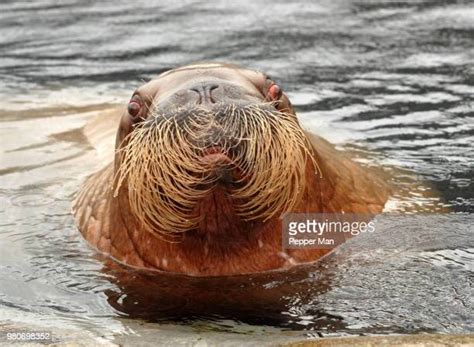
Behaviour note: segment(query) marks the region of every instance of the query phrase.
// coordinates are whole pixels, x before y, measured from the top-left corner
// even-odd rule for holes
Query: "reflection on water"
[[[430,331],[455,333],[474,331],[472,282],[474,255],[472,228],[474,139],[473,6],[467,1],[366,1],[274,2],[268,8],[253,2],[233,4],[226,2],[117,2],[61,1],[46,0],[32,3],[8,1],[0,3],[0,130],[1,134],[0,189],[0,321],[35,322],[48,327],[86,328],[98,334],[131,333],[132,322],[122,317],[141,317],[153,322],[157,330],[167,322],[176,330],[190,326],[197,331],[239,331],[245,323],[262,326],[270,325],[309,336]],[[96,257],[79,236],[69,213],[72,196],[83,179],[101,165],[78,129],[100,111],[126,101],[140,81],[174,66],[202,60],[229,61],[264,70],[286,87],[305,127],[318,133],[352,154],[364,165],[383,166],[396,189],[390,208],[400,211],[416,205],[421,212],[450,210],[455,213],[382,218],[375,235],[355,238],[319,264],[285,273],[205,280],[145,273],[124,273],[124,269]],[[245,329],[247,335],[257,334],[257,326]]]
[[[155,321],[188,319],[198,317],[218,318],[231,317],[252,324],[270,324],[296,330],[316,331],[320,334],[345,334],[429,332],[462,332],[472,327],[472,291],[469,278],[474,266],[474,241],[468,225],[474,223],[474,217],[463,215],[457,219],[458,225],[452,226],[453,218],[448,215],[419,215],[415,216],[392,216],[378,217],[376,224],[377,233],[361,236],[351,240],[316,265],[310,265],[287,271],[236,277],[203,279],[127,271],[110,262],[106,272],[112,275],[119,290],[107,290],[108,301],[116,309],[132,317],[140,317]],[[427,230],[426,225],[436,225],[435,231]]]

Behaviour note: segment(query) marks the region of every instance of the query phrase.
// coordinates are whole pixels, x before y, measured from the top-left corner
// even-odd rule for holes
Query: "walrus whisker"
[[[262,105],[229,105],[216,112],[198,109],[191,110],[177,109],[173,114],[161,115],[153,108],[150,119],[137,125],[123,141],[121,149],[116,152],[121,158],[119,167],[114,178],[114,197],[119,196],[121,187],[127,186],[130,207],[137,220],[151,232],[159,237],[182,233],[197,226],[200,218],[195,209],[200,200],[217,186],[219,179],[213,173],[214,167],[203,160],[207,146],[219,146],[223,154],[229,157],[229,166],[238,169],[242,176],[235,180],[240,186],[229,189],[230,196],[235,200],[236,213],[245,220],[267,220],[279,212],[292,209],[301,193],[300,187],[304,187],[306,164],[308,157],[313,163],[316,171],[320,171],[304,133],[293,115],[277,111],[266,103]]]

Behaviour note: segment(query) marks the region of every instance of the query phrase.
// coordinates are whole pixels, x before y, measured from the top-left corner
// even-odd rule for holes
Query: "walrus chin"
[[[145,230],[160,238],[170,241],[179,241],[185,231],[196,230],[206,232],[206,211],[220,210],[224,205],[236,224],[256,220],[265,221],[285,211],[291,210],[299,200],[306,184],[305,179],[308,160],[312,163],[314,172],[318,172],[317,164],[312,154],[311,146],[293,114],[279,111],[270,103],[256,104],[218,104],[211,108],[197,107],[177,108],[164,114],[152,108],[147,120],[134,126],[133,130],[122,142],[117,152],[118,168],[115,175],[114,197],[125,194],[133,215]]]

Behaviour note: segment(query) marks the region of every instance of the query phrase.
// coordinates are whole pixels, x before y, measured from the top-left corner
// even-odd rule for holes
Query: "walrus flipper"
[[[77,227],[88,241],[102,251],[107,251],[108,245],[110,238],[110,201],[113,177],[113,163],[111,163],[98,172],[88,177],[76,196],[73,202],[72,212],[75,217]],[[106,241],[107,245],[102,244]]]

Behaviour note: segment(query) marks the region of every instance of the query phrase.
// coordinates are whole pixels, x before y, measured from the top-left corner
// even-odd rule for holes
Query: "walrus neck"
[[[236,212],[234,203],[227,188],[218,184],[205,198],[204,197],[196,207],[196,212],[201,218],[198,226],[196,232],[202,235],[208,235],[208,237],[215,237],[219,238],[223,236],[227,238],[232,237],[237,237],[241,234],[249,229],[249,224],[241,219]]]
[[[249,240],[257,238],[262,231],[262,225],[267,224],[271,226],[272,222],[267,223],[247,221],[240,217],[235,208],[235,202],[232,197],[228,188],[219,184],[197,204],[193,212],[200,216],[198,225],[193,229],[182,233],[174,234],[162,234],[163,238],[160,237],[160,233],[154,233],[142,227],[135,217],[130,213],[124,213],[124,211],[130,211],[127,189],[122,189],[119,195],[112,204],[112,215],[121,216],[115,220],[122,222],[127,231],[128,237],[133,238],[139,233],[140,239],[149,238],[155,243],[156,241],[166,243],[170,240],[176,241],[180,244],[184,245],[188,243],[196,247],[201,246],[208,249],[228,247],[230,242],[242,246]]]

